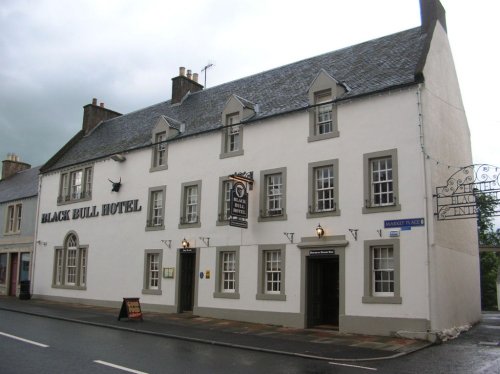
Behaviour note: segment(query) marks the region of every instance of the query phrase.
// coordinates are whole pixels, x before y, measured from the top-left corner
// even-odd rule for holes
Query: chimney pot
[[[99,123],[121,115],[121,114],[106,108],[105,107],[103,101],[97,106],[97,99],[94,99],[92,104],[88,104],[84,106],[84,113],[83,118],[82,129],[85,135],[89,134]]]
[[[198,73],[194,73],[193,76],[193,80],[196,82],[198,82]]]
[[[1,179],[6,179],[19,172],[30,168],[32,166],[19,160],[21,159],[15,154],[13,153],[8,153],[6,160],[2,161],[2,168]]]
[[[180,67],[180,75],[172,78],[172,93],[171,104],[176,104],[180,103],[187,93],[194,93],[202,90],[203,86],[196,81],[192,80],[193,76],[191,70],[187,70],[187,76],[183,75],[184,73],[184,67]]]
[[[179,76],[185,76],[185,67],[179,67]]]

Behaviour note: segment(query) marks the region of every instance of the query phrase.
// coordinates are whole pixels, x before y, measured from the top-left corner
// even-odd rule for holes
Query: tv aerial
[[[207,71],[208,69],[214,66],[214,63],[209,62],[208,64],[201,69],[201,72],[204,72],[204,86],[206,89],[206,85]]]

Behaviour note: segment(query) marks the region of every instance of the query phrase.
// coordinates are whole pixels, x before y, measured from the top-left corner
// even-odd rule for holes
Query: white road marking
[[[137,374],[148,374],[148,373],[132,369],[122,366],[114,364],[100,360],[94,360],[94,362],[100,364],[111,367],[121,370]]]
[[[45,344],[44,344],[29,340],[19,337],[12,335],[6,333],[0,332],[0,335],[17,340],[27,343],[37,346],[45,348],[47,348],[50,346]]]
[[[358,368],[368,370],[376,371],[379,369],[370,367],[354,365],[339,363],[334,362],[330,362],[328,363],[332,365],[343,366],[347,367]]]

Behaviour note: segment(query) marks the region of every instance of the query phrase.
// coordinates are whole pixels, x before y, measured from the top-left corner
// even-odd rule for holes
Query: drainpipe
[[[432,208],[432,192],[429,199],[428,189],[427,160],[425,151],[424,132],[424,122],[422,110],[422,101],[421,96],[422,84],[419,84],[417,90],[417,101],[418,113],[419,129],[420,145],[422,150],[423,170],[424,200],[425,219],[427,223],[426,228],[427,256],[428,301],[428,308],[430,328],[427,332],[427,339],[430,340],[432,332],[432,322],[433,312],[432,308],[431,265],[431,237],[432,233],[430,224],[434,218],[433,216],[429,217],[429,205],[430,203]],[[435,336],[431,338],[434,340]]]
[[[33,250],[33,255],[31,261],[31,267],[30,282],[31,280],[30,289],[30,293],[33,297],[34,284],[35,272],[35,268],[37,249],[38,230],[39,226],[40,208],[40,201],[42,182],[42,174],[40,174],[38,178],[39,178],[38,189],[37,202],[36,217],[34,237]]]

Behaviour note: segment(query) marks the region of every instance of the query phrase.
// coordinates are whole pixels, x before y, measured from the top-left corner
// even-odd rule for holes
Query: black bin
[[[20,281],[20,290],[19,299],[24,300],[28,300],[31,298],[30,289],[30,281],[28,280],[24,280],[26,281]]]

